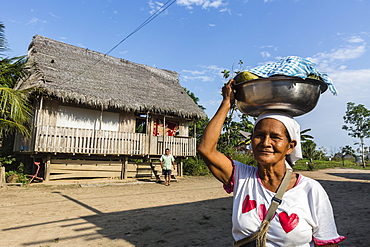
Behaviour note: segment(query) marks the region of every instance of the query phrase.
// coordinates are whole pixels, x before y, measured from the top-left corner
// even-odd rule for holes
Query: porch
[[[77,128],[42,125],[35,127],[34,138],[34,143],[30,143],[29,151],[36,153],[50,153],[55,154],[62,153],[92,155],[123,155],[140,156],[151,155],[156,156],[164,153],[164,149],[169,148],[174,156],[179,156],[184,157],[196,155],[196,139],[192,137],[164,136],[156,136],[140,133],[120,132],[116,131],[100,130]],[[18,145],[19,149],[24,145]]]

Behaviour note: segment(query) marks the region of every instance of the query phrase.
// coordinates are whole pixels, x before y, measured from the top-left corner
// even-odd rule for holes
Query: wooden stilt
[[[127,175],[128,161],[128,157],[126,156],[124,156],[124,159],[122,161],[122,166],[121,179],[127,179]]]
[[[49,181],[50,177],[50,171],[51,155],[49,154],[48,153],[45,164],[44,179],[45,181]]]

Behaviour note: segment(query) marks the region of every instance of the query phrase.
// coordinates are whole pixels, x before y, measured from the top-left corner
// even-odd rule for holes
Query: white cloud
[[[150,0],[149,1],[148,3],[151,10],[148,12],[151,14],[153,14],[164,6],[164,3],[156,1]],[[166,13],[166,12],[167,11],[163,12]]]
[[[220,74],[222,73],[220,73],[223,69],[224,71],[224,68],[216,66],[217,65],[212,65],[204,67],[206,68],[212,72],[214,73],[216,72]]]
[[[40,23],[47,23],[47,21],[46,20],[42,20],[35,17],[32,17],[30,21],[27,23],[31,25],[36,25]]]
[[[361,37],[357,36],[352,36],[346,40],[347,44],[342,47],[333,49],[329,52],[324,52],[318,53],[312,57],[308,59],[315,63],[317,65],[317,69],[320,71],[332,72],[338,70],[345,70],[347,65],[343,65],[346,61],[356,59],[361,57],[365,54],[367,50],[366,43]]]
[[[201,70],[182,70],[181,77],[183,80],[188,81],[192,80],[205,82],[218,81],[223,81],[221,71],[225,69],[215,65],[211,65],[207,66],[201,65],[202,66],[197,66],[203,69]]]
[[[214,81],[214,79],[212,77],[208,76],[189,76],[183,75],[182,77],[185,81],[189,80],[193,80],[205,82]]]
[[[211,8],[215,8],[217,9],[221,7],[225,7],[228,3],[229,2],[224,2],[224,0],[177,0],[177,4],[182,6],[186,6],[187,9],[193,9],[195,5],[196,6],[200,6],[203,9]],[[222,10],[223,11],[228,11],[223,8]]]
[[[270,53],[266,51],[262,51],[261,54],[263,58],[267,58],[271,57],[271,54]]]
[[[346,39],[347,44],[342,47],[334,49],[329,52],[318,53],[311,58],[307,58],[316,64],[315,68],[321,72],[327,73],[333,81],[336,88],[338,89],[339,95],[344,101],[368,100],[368,96],[369,92],[368,87],[368,83],[370,80],[370,66],[366,64],[364,68],[355,70],[351,69],[348,69],[347,61],[351,60],[355,60],[364,56],[367,50],[366,44],[365,40],[358,36],[353,36]]]
[[[330,75],[333,81],[339,92],[339,96],[347,101],[358,101],[365,100],[369,101],[368,96],[369,91],[368,88],[368,83],[370,80],[370,68],[366,69],[354,70],[344,70],[338,71],[340,70],[333,71]]]
[[[366,50],[366,46],[364,45],[358,45],[360,46],[353,47],[341,48],[334,50],[333,50],[329,53],[321,53],[317,54],[317,57],[323,59],[327,59],[331,61],[334,60],[346,60],[358,58],[364,54]]]
[[[205,74],[205,71],[201,71],[193,70],[195,71],[189,70],[183,70],[184,73],[189,73],[193,75],[201,75]]]
[[[213,24],[209,24],[210,27],[215,27],[217,25]]]
[[[350,43],[363,43],[364,41],[361,37],[357,36],[353,36],[349,38],[348,41]]]
[[[60,19],[60,17],[52,13],[49,13],[50,16],[56,19]]]

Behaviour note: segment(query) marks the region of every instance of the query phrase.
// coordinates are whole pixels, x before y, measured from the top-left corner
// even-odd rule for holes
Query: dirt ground
[[[26,187],[9,187],[0,189],[1,202],[0,245],[5,247],[20,246],[120,246],[229,246],[232,241],[231,232],[231,215],[232,197],[224,192],[219,182],[211,177],[195,177],[191,178],[182,178],[168,186],[151,182],[132,181],[123,183],[116,180],[86,181],[69,185],[54,181],[43,185],[33,185]],[[310,172],[301,172],[307,176],[316,179],[322,184],[329,194],[333,206],[339,233],[348,237],[340,246],[369,246],[370,240],[369,204],[370,182],[370,171],[337,168]]]

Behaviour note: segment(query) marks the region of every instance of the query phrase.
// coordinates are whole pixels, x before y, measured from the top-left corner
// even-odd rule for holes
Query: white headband
[[[260,115],[257,119],[254,126],[256,126],[258,122],[262,120],[263,119],[270,118],[275,119],[283,123],[287,130],[290,136],[291,140],[296,140],[297,144],[290,155],[289,153],[288,158],[289,163],[293,166],[297,160],[301,159],[302,157],[301,143],[300,132],[300,126],[293,117],[283,112],[265,112]]]

